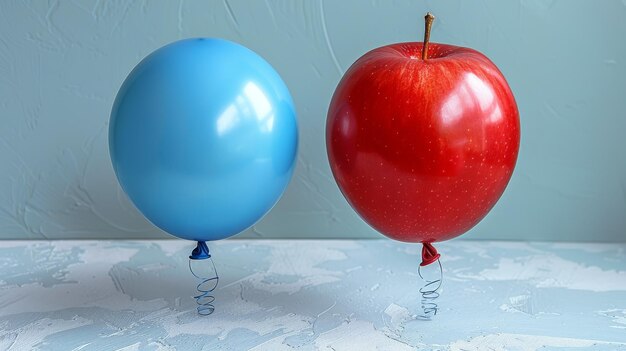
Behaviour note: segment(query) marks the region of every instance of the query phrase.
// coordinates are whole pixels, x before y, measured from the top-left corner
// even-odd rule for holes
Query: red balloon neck
[[[420,265],[421,266],[426,266],[431,264],[437,261],[440,257],[440,255],[434,246],[430,243],[423,243],[422,254],[422,261]]]

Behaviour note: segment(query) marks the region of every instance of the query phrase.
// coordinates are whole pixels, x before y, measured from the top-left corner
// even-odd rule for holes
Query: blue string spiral
[[[422,313],[418,316],[422,319],[429,320],[437,314],[438,310],[438,306],[436,302],[437,299],[440,295],[440,289],[442,284],[443,276],[442,267],[441,262],[437,258],[439,277],[440,278],[432,280],[428,280],[423,277],[421,270],[422,266],[418,266],[418,274],[425,283],[420,289],[419,291],[421,295],[421,303]]]
[[[196,287],[198,294],[194,297],[198,305],[197,309],[198,315],[207,316],[211,314],[215,311],[214,301],[215,301],[214,291],[217,287],[219,282],[219,277],[214,263],[209,252],[208,247],[204,241],[199,241],[197,246],[189,257],[189,269],[193,276],[197,278],[199,282]],[[213,277],[205,277],[196,273],[193,269],[192,264],[193,260],[197,262],[200,260],[208,260],[215,274]]]

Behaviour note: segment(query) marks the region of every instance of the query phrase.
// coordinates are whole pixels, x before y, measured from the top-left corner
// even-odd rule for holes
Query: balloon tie
[[[426,242],[427,243],[423,243],[422,252],[422,261],[420,265],[421,266],[426,266],[431,264],[438,260],[440,257],[440,255],[434,246],[430,243]]]
[[[217,287],[219,279],[215,265],[212,259],[207,245],[205,241],[198,241],[196,248],[194,249],[189,257],[189,269],[191,273],[199,282],[196,287],[198,294],[194,297],[198,305],[197,309],[198,315],[207,316],[211,314],[215,311],[214,301],[215,301],[214,291]],[[205,275],[196,273],[193,268],[192,262],[198,262],[209,259],[210,264],[214,275],[210,277],[205,277]]]

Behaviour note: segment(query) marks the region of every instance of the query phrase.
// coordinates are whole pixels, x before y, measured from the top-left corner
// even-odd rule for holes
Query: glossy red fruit
[[[429,42],[427,60],[422,59],[422,42],[410,42],[385,46],[368,52],[353,64],[338,85],[329,108],[326,133],[327,149],[332,172],[342,192],[350,204],[369,225],[389,237],[400,241],[428,243],[450,239],[464,233],[484,218],[500,197],[510,179],[517,159],[520,137],[519,115],[513,95],[501,72],[486,56],[472,49]]]

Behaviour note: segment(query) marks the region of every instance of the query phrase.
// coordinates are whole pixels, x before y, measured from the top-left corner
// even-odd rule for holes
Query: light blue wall
[[[301,144],[296,174],[284,198],[261,223],[244,235],[250,237],[379,237],[347,206],[330,174],[324,146],[325,114],[330,97],[342,73],[365,51],[391,42],[421,40],[423,15],[428,9],[437,16],[432,35],[434,41],[473,47],[488,55],[504,72],[517,98],[522,121],[522,144],[517,170],[503,198],[487,218],[464,237],[469,238],[625,241],[626,237],[626,21],[626,1],[359,1],[271,1],[227,0],[133,1],[0,1],[0,238],[141,238],[166,236],[145,222],[119,190],[109,162],[106,133],[111,103],[122,81],[139,60],[158,47],[181,38],[200,36],[222,37],[239,42],[258,52],[274,65],[290,87],[299,113]]]

